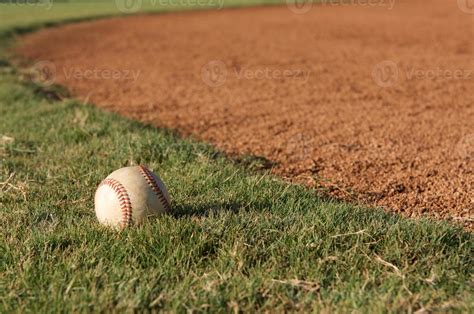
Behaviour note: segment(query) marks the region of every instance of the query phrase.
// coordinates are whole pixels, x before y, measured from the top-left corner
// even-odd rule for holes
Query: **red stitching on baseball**
[[[132,207],[130,199],[126,190],[124,186],[118,181],[112,178],[106,178],[99,184],[99,188],[104,185],[108,186],[113,189],[116,194],[119,201],[122,213],[121,227],[126,227],[131,225],[132,219]]]
[[[170,205],[163,192],[160,188],[151,171],[144,166],[140,164],[139,168],[142,174],[153,191],[154,191],[161,203],[166,212],[170,212]]]

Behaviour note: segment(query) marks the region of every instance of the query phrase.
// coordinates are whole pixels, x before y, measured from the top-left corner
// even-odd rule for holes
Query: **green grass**
[[[38,4],[34,6],[34,0],[19,0],[18,2],[29,3],[31,4],[10,4],[0,3],[0,33],[16,31],[27,31],[33,26],[53,25],[65,21],[78,20],[125,14],[116,3],[139,3],[140,0],[83,0],[79,1],[73,0],[38,0]],[[219,9],[223,7],[233,7],[245,5],[269,5],[281,3],[285,3],[285,0],[198,0],[166,0],[142,0],[139,12],[167,12],[179,10],[213,9]],[[190,5],[181,6],[174,4],[180,2]],[[208,5],[191,5],[194,3],[202,3]],[[9,0],[10,3],[14,3],[14,0]]]
[[[260,171],[258,158],[244,165],[230,160],[207,145],[178,137],[170,131],[153,128],[69,99],[54,100],[36,86],[21,80],[18,71],[3,61],[0,65],[0,231],[0,312],[42,312],[150,309],[220,311],[239,310],[311,310],[375,312],[408,311],[423,309],[438,311],[472,311],[473,236],[459,227],[427,219],[412,220],[370,209],[328,200],[303,187],[287,184]],[[93,208],[93,194],[98,183],[115,168],[136,164],[146,164],[155,170],[169,186],[174,212],[140,228],[132,228],[119,233],[102,227],[97,223]],[[9,21],[4,28],[6,34],[19,25]]]

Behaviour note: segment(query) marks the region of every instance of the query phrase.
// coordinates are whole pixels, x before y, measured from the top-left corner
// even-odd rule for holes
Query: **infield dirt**
[[[427,1],[415,0],[382,5],[315,5],[303,14],[297,14],[286,6],[124,17],[88,22],[47,29],[24,37],[16,50],[23,57],[41,62],[37,67],[48,70],[47,78],[68,88],[75,96],[107,109],[162,127],[177,129],[184,135],[208,141],[226,152],[262,156],[274,162],[273,172],[291,180],[309,185],[341,199],[379,206],[410,216],[425,214],[456,221],[472,227],[474,207],[474,15],[459,7],[459,1]]]

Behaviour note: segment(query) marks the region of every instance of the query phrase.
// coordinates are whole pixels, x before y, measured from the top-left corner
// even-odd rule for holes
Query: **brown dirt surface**
[[[462,1],[432,0],[396,1],[392,10],[387,0],[385,5],[329,5],[315,5],[303,14],[296,14],[286,6],[124,17],[82,23],[47,29],[24,37],[16,52],[29,59],[46,61],[51,73],[45,75],[65,86],[76,96],[102,107],[155,125],[179,130],[182,134],[210,142],[225,152],[261,156],[275,162],[273,172],[291,180],[304,183],[344,200],[379,206],[410,216],[428,215],[459,222],[472,227],[474,208],[474,15],[460,9]]]

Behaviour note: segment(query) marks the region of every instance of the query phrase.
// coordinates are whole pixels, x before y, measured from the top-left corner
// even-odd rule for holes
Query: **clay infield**
[[[308,185],[340,199],[378,206],[410,216],[426,214],[472,226],[474,209],[474,15],[463,12],[456,1],[436,0],[396,1],[392,9],[387,0],[385,5],[314,5],[306,14],[296,14],[286,6],[124,17],[82,23],[47,29],[24,37],[17,51],[21,56],[52,66],[54,82],[66,86],[75,96],[104,108],[157,126],[176,129],[182,134],[210,142],[225,152],[261,156],[274,162],[273,172],[290,180]]]

